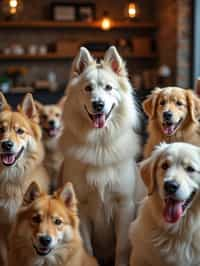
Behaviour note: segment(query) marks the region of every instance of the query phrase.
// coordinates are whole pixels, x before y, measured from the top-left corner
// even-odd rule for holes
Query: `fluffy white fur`
[[[107,262],[115,256],[115,265],[120,266],[128,265],[128,239],[127,237],[128,227],[135,214],[136,192],[136,184],[137,174],[134,160],[140,152],[141,146],[139,136],[135,133],[139,126],[139,115],[134,101],[132,96],[133,90],[128,79],[126,70],[124,64],[115,47],[111,47],[105,55],[104,60],[98,64],[85,48],[81,48],[79,54],[75,59],[73,64],[70,82],[67,88],[67,99],[64,110],[64,116],[65,128],[61,143],[64,155],[64,164],[63,181],[71,181],[75,188],[78,197],[80,210],[82,234],[88,251]],[[87,113],[84,108],[85,105],[89,111],[92,112],[92,101],[101,98],[105,103],[105,113],[108,113],[112,105],[115,105],[108,119],[104,128],[94,129]],[[85,92],[85,88],[89,85],[93,87],[92,93]],[[112,87],[112,91],[106,91],[104,87],[108,84]],[[93,247],[91,240],[93,240]]]

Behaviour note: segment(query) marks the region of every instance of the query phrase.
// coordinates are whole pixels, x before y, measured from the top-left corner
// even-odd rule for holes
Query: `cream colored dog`
[[[64,155],[64,178],[63,182],[68,181],[72,182],[75,188],[79,203],[80,211],[82,233],[87,249],[90,253],[95,255],[104,262],[108,262],[115,258],[115,265],[120,266],[128,265],[129,252],[128,233],[128,228],[130,223],[134,216],[136,199],[136,182],[137,176],[135,170],[134,159],[140,152],[140,139],[136,132],[139,123],[138,118],[138,112],[132,96],[132,88],[129,82],[124,64],[115,47],[111,47],[106,53],[103,61],[97,63],[90,54],[88,50],[82,47],[78,55],[73,62],[71,78],[67,90],[67,99],[64,110],[64,119],[65,127],[61,143]]]
[[[130,266],[144,266],[148,265],[159,266],[191,266],[200,265],[200,203],[200,148],[191,144],[181,143],[175,143],[171,144],[162,144],[153,152],[152,156],[141,163],[141,175],[149,191],[149,196],[145,199],[138,216],[131,226],[130,233],[130,238],[132,242],[132,253],[130,261]]]

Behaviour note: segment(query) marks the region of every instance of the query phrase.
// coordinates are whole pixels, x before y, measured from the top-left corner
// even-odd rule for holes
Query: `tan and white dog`
[[[104,59],[99,63],[96,62],[86,48],[82,47],[79,53],[73,63],[70,82],[67,88],[67,99],[64,110],[64,132],[61,138],[61,146],[63,150],[64,156],[63,183],[69,181],[73,183],[79,202],[82,234],[88,251],[96,256],[100,261],[109,262],[115,258],[115,266],[128,265],[129,252],[128,231],[128,227],[135,214],[137,176],[135,166],[134,160],[141,150],[140,137],[135,133],[139,125],[139,114],[132,96],[133,90],[129,82],[124,63],[117,51],[115,47],[111,47],[106,53]]]
[[[51,179],[52,187],[53,191],[57,186],[57,180],[63,160],[63,156],[60,149],[59,144],[59,140],[63,130],[63,121],[62,117],[64,105],[67,96],[63,96],[58,102],[57,104],[45,105],[37,101],[36,102],[36,106],[38,110],[40,118],[40,123],[42,130],[42,136],[43,134],[42,140],[44,145],[45,151],[45,155],[44,164],[46,168]]]
[[[9,266],[90,266],[97,266],[96,260],[88,255],[84,250],[79,231],[79,219],[77,213],[77,200],[73,188],[71,184],[66,184],[59,190],[52,195],[43,194],[36,183],[32,183],[25,194],[22,207],[18,210],[16,221],[12,229],[10,237],[9,260]]]
[[[149,158],[142,162],[140,168],[142,178],[148,189],[149,195],[144,201],[142,205],[137,218],[130,227],[130,237],[132,244],[132,253],[130,263],[131,266],[144,266],[148,265],[159,266],[191,266],[200,265],[200,196],[200,148],[191,144],[183,143],[182,142],[169,144],[161,144],[152,154]]]
[[[18,111],[12,111],[7,102],[4,96],[0,92],[0,103],[1,107],[0,118],[0,265],[3,266],[7,265],[7,244],[8,236],[11,226],[15,219],[16,213],[22,202],[23,195],[32,181],[37,181],[44,191],[48,191],[50,181],[46,172],[42,165],[44,154],[43,146],[41,142],[41,132],[39,124],[39,119],[31,93],[26,95],[22,103],[18,108]]]

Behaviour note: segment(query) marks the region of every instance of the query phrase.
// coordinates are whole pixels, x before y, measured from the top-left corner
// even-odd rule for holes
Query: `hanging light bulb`
[[[136,4],[133,2],[132,2],[128,4],[128,14],[129,18],[133,18],[136,17],[137,12],[136,9]]]
[[[18,5],[18,1],[16,0],[10,0],[9,3],[10,8],[16,8]]]
[[[110,30],[111,26],[111,20],[109,16],[108,17],[108,12],[104,12],[104,14],[101,21],[101,26],[102,30],[106,30],[104,31],[109,30]]]
[[[23,6],[22,0],[3,0],[2,7],[2,9],[7,18],[15,17],[15,15],[20,13],[21,10],[22,12]]]

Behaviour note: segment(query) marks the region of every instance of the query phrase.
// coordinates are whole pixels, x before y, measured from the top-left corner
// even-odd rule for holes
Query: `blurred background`
[[[77,1],[35,0],[0,0],[0,90],[7,94],[8,100],[15,105],[26,92],[33,92],[35,98],[45,103],[54,103],[63,93],[68,80],[71,63],[80,46],[86,46],[96,58],[101,58],[107,48],[111,45],[116,45],[121,54],[127,62],[130,78],[141,100],[156,86],[177,85],[183,87],[193,87],[194,80],[200,73],[200,0],[137,0],[133,1],[119,0],[101,0],[95,1],[81,0]]]

